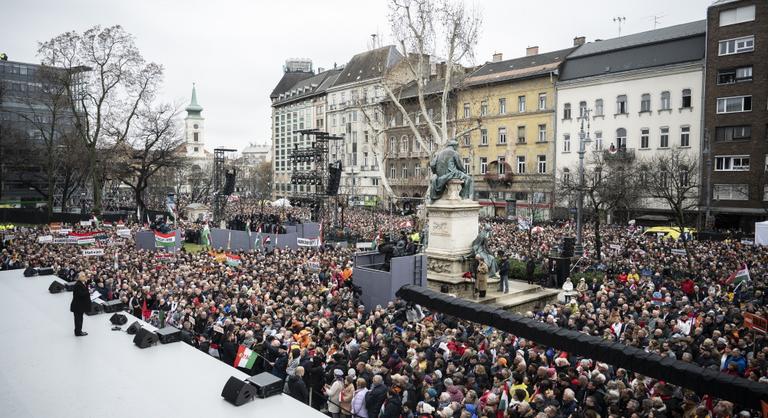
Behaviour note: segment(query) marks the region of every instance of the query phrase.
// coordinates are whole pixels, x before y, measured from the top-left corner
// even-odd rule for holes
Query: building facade
[[[766,102],[768,95],[768,2],[756,0],[719,0],[709,7],[707,14],[707,41],[705,127],[711,152],[704,153],[703,173],[705,192],[701,203],[707,212],[710,225],[721,228],[739,228],[752,231],[754,221],[764,219],[768,213],[768,111]]]
[[[333,135],[344,137],[344,141],[336,141],[330,145],[330,161],[341,161],[343,169],[340,183],[339,194],[346,198],[349,205],[378,205],[381,181],[379,159],[382,159],[383,149],[378,143],[382,142],[380,136],[386,128],[384,113],[381,102],[384,97],[384,92],[379,85],[390,70],[401,61],[402,57],[394,46],[387,46],[360,53],[354,56],[341,71],[333,85],[327,89],[326,130]]]
[[[456,128],[461,154],[465,167],[475,181],[475,199],[483,206],[482,215],[507,217],[520,216],[540,220],[549,218],[553,198],[555,86],[560,66],[573,48],[539,54],[537,46],[526,50],[526,56],[505,61],[500,54],[495,54],[492,62],[487,63],[469,75],[458,90],[456,101]],[[463,131],[476,125],[480,127],[462,135]]]
[[[583,126],[591,141],[585,144],[585,167],[603,161],[614,161],[629,166],[637,163],[642,171],[644,162],[652,159],[657,154],[679,149],[697,161],[700,154],[703,87],[704,34],[705,26],[703,20],[686,24],[584,44],[569,55],[557,84],[557,112],[556,167],[557,175],[578,178],[580,132]],[[656,212],[665,210],[663,202],[645,198],[627,205],[641,212]],[[561,200],[558,204],[566,207],[571,205]]]
[[[185,109],[187,114],[184,120],[184,135],[185,139],[184,150],[184,155],[188,165],[202,169],[208,166],[212,163],[212,154],[205,149],[205,125],[204,127],[205,118],[201,115],[203,108],[198,104],[195,84],[193,84],[190,103]]]

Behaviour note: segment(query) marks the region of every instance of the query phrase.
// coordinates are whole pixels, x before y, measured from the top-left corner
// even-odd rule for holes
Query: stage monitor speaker
[[[54,273],[54,271],[52,267],[39,267],[36,269],[38,275],[53,275]]]
[[[101,304],[94,301],[91,301],[91,308],[89,312],[86,312],[86,315],[92,316],[103,313],[103,307]]]
[[[65,286],[57,281],[53,281],[50,285],[48,289],[50,293],[55,294],[63,292],[65,290]]]
[[[135,336],[133,342],[140,348],[147,348],[157,344],[159,340],[158,336],[153,332],[147,329],[142,327],[138,331]]]
[[[64,285],[66,291],[68,292],[72,292],[74,289],[74,288],[76,281],[71,281],[73,282],[68,282],[65,284]]]
[[[23,273],[24,277],[33,277],[38,275],[37,269],[36,269],[32,267],[27,267],[24,271]]]
[[[265,398],[271,396],[281,393],[283,388],[283,381],[279,378],[267,372],[264,372],[257,375],[249,377],[247,380],[251,385],[255,387],[257,396],[261,398]]]
[[[134,335],[138,333],[139,329],[141,329],[141,325],[139,321],[134,321],[128,328],[126,331],[129,335]]]
[[[103,309],[105,313],[113,313],[123,311],[127,309],[127,304],[123,302],[119,299],[114,299],[116,300],[106,301],[103,305]]]
[[[181,341],[181,331],[177,328],[171,326],[167,326],[160,329],[155,333],[158,335],[160,343],[165,344]]]
[[[229,402],[236,406],[240,406],[246,403],[255,397],[256,393],[256,388],[241,380],[233,376],[229,378],[222,391],[221,396]]]
[[[121,326],[127,323],[127,318],[124,314],[113,314],[110,318],[110,322],[115,325],[119,325]]]

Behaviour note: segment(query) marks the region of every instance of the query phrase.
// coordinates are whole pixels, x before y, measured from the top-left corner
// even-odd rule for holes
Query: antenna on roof
[[[666,16],[664,15],[652,15],[651,18],[653,21],[653,28],[656,29],[662,18]]]
[[[626,17],[621,16],[619,17],[615,17],[614,16],[613,21],[618,23],[618,37],[622,36],[621,35],[621,26],[624,21],[626,21]]]

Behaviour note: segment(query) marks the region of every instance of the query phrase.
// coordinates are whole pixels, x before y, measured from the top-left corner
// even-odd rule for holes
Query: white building
[[[271,162],[272,158],[272,145],[269,143],[251,143],[242,150],[241,154],[242,158],[250,164],[258,164],[264,162]]]
[[[650,159],[654,154],[667,152],[675,148],[686,149],[694,159],[700,157],[702,133],[703,77],[706,24],[703,20],[656,30],[584,44],[568,56],[557,85],[556,146],[556,167],[558,175],[568,171],[574,179],[578,173],[580,118],[587,108],[590,112],[589,129],[592,142],[586,146],[585,164],[589,159],[589,152],[602,152],[611,158],[620,158],[627,162],[639,162]],[[661,209],[659,202],[645,201],[639,204],[648,209]]]
[[[330,147],[330,161],[342,161],[343,171],[338,194],[349,196],[349,204],[358,205],[366,204],[372,205],[377,203],[381,175],[376,155],[382,158],[383,149],[374,149],[374,135],[386,128],[381,101],[384,95],[383,89],[377,87],[388,70],[395,66],[403,58],[394,46],[387,46],[356,54],[341,71],[334,84],[327,89],[327,131],[333,135],[345,137],[343,141],[335,141]],[[384,140],[378,142],[383,145]]]

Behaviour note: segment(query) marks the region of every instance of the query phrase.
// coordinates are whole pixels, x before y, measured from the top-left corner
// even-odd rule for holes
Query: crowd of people
[[[386,306],[362,306],[355,290],[351,248],[291,249],[270,248],[240,254],[240,265],[229,265],[220,258],[221,250],[170,253],[162,258],[150,251],[136,249],[131,240],[111,233],[104,257],[80,257],[77,245],[38,244],[36,236],[50,233],[43,228],[15,230],[13,240],[5,242],[0,261],[18,266],[53,266],[55,271],[86,275],[89,286],[108,299],[122,299],[134,315],[181,328],[184,341],[232,365],[241,344],[260,354],[250,374],[267,371],[285,380],[288,394],[336,417],[714,417],[749,416],[754,412],[710,394],[698,393],[595,360],[581,357],[485,326],[394,300]],[[642,234],[638,227],[608,226],[601,228],[603,246],[598,254],[594,249],[595,231],[585,228],[586,258],[580,260],[571,277],[578,295],[568,302],[546,304],[524,314],[557,327],[565,327],[757,382],[768,382],[768,346],[763,334],[745,328],[744,313],[766,317],[765,288],[768,249],[731,241],[675,241]],[[491,222],[490,250],[511,259],[543,263],[546,255],[574,229],[570,223],[540,225],[535,234],[511,222]],[[419,229],[406,218],[373,211],[349,210],[345,215],[345,225],[359,235],[373,239],[384,230]],[[733,273],[746,267],[750,278],[736,282]]]

